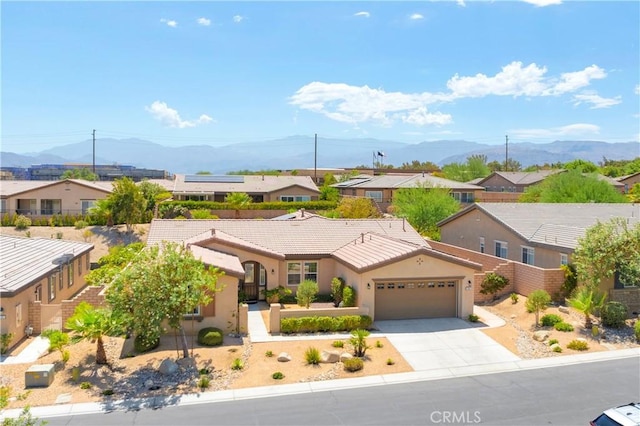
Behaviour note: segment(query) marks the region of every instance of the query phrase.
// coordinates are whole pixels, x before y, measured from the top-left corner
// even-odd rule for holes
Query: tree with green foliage
[[[143,250],[144,244],[140,242],[125,245],[119,245],[110,247],[107,255],[102,256],[98,261],[99,267],[90,271],[85,277],[86,284],[97,286],[110,284],[113,279]]]
[[[506,164],[503,162],[495,160],[487,163],[487,167],[489,168],[491,172],[502,171],[514,172],[521,171],[522,167],[521,163],[516,160],[512,158],[509,158]]]
[[[563,168],[567,170],[575,170],[581,173],[596,173],[598,170],[598,166],[592,162],[580,159],[577,159],[572,161],[565,163]]]
[[[494,300],[497,298],[496,294],[506,287],[509,283],[509,279],[499,274],[492,272],[490,272],[485,275],[481,284],[480,294],[491,295]]]
[[[539,289],[530,293],[528,297],[525,305],[528,312],[535,313],[535,326],[537,327],[539,324],[539,312],[546,310],[548,306],[551,302],[551,297],[545,290]]]
[[[341,218],[351,219],[368,218],[376,218],[381,216],[380,212],[374,203],[372,199],[360,197],[356,198],[347,197],[343,197],[338,204],[337,210]]]
[[[606,299],[606,293],[598,291],[595,287],[588,285],[582,285],[576,289],[571,298],[567,299],[568,305],[582,313],[585,317],[585,327],[588,331],[592,328],[591,315],[592,315],[603,306]]]
[[[320,188],[320,194],[319,199],[329,201],[337,201],[340,199],[340,195],[338,189],[330,185],[337,183],[337,179],[335,177],[332,173],[326,173],[323,178],[323,184]]]
[[[487,176],[490,174],[490,170],[486,163],[487,158],[483,155],[473,155],[468,157],[466,163],[453,163],[447,164],[442,167],[442,173],[445,178],[461,182],[467,182],[477,178],[482,178]]]
[[[93,173],[87,168],[76,168],[74,169],[69,169],[64,171],[60,178],[61,180],[68,179],[79,179],[89,181],[98,181],[98,175]]]
[[[240,209],[246,208],[253,201],[251,197],[246,193],[242,192],[233,192],[235,193],[230,193],[225,197],[225,201],[231,208],[235,210],[236,219],[240,218]]]
[[[200,260],[196,259],[188,248],[174,243],[168,243],[162,246],[154,246],[142,251],[138,257],[113,280],[106,293],[106,298],[117,318],[122,318],[124,324],[147,344],[154,342],[161,336],[163,322],[167,321],[169,326],[180,333],[182,350],[185,358],[189,356],[187,339],[182,323],[184,316],[192,312],[199,306],[209,305],[215,293],[223,289],[216,284],[221,273],[217,268],[205,266]]]
[[[413,188],[403,188],[398,190],[394,195],[392,210],[396,216],[406,218],[413,227],[420,233],[434,240],[440,240],[440,235],[437,223],[455,213],[460,209],[460,205],[450,194],[450,190],[445,188],[437,187],[432,187],[427,184],[420,184]]]
[[[575,266],[579,281],[596,288],[603,278],[612,278],[617,271],[620,280],[628,285],[640,285],[640,222],[630,226],[624,218],[614,218],[606,222],[598,222],[586,230],[584,236],[580,238],[572,256],[572,262]]]
[[[299,306],[302,306],[308,309],[310,305],[315,299],[319,291],[319,288],[317,282],[313,280],[308,279],[301,282],[298,286],[296,293],[296,300]]]
[[[146,207],[145,211],[147,212],[149,216],[153,216],[156,206],[163,201],[167,200],[172,198],[172,194],[159,184],[151,182],[144,180],[138,184],[143,196],[146,201]]]
[[[103,337],[120,329],[119,324],[109,309],[97,308],[86,302],[81,302],[76,308],[73,315],[69,318],[65,324],[65,328],[72,330],[72,342],[76,343],[81,340],[96,341],[96,364],[103,365],[108,363],[104,344]]]
[[[128,176],[114,180],[112,193],[106,198],[107,202],[105,207],[109,209],[113,220],[117,223],[122,223],[126,224],[127,232],[130,233],[133,231],[133,225],[140,222],[146,209],[146,201],[142,191]]]
[[[423,171],[427,173],[431,173],[436,171],[440,171],[440,167],[436,164],[432,162],[428,161],[424,162],[420,162],[419,160],[413,160],[409,163],[405,162],[397,169],[406,170],[416,170]]]
[[[640,183],[637,183],[632,186],[627,195],[627,197],[631,203],[640,203]]]
[[[560,173],[549,176],[540,183],[526,188],[524,192],[519,198],[519,202],[562,203],[624,203],[628,201],[625,196],[617,191],[612,185],[605,181],[600,179],[595,175],[583,175],[578,169]]]

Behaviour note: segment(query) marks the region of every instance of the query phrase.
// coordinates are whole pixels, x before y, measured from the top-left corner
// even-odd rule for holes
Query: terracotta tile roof
[[[0,182],[0,196],[7,197],[29,191],[55,185],[64,184],[65,180],[46,181],[28,180],[4,180]],[[92,188],[107,193],[112,192],[113,187],[112,182],[102,181],[98,182],[94,182],[77,179],[68,179],[67,181],[80,185]]]
[[[172,241],[181,242],[215,228],[216,236],[220,230],[224,233],[235,238],[236,243],[243,241],[248,243],[248,248],[257,247],[287,256],[304,255],[327,255],[364,234],[371,232],[412,243],[419,246],[428,247],[427,241],[405,221],[401,219],[331,219],[315,216],[302,219],[279,220],[152,220],[147,241],[149,245],[156,244],[162,241]]]
[[[189,248],[195,258],[200,260],[206,264],[213,265],[223,271],[228,275],[234,276],[240,278],[244,277],[245,272],[238,257],[207,248],[194,245],[190,245]]]
[[[93,244],[65,240],[41,238],[30,238],[0,235],[0,293],[19,291],[44,276],[59,268],[55,261],[60,259],[67,254],[71,255],[68,259],[73,259],[93,249]]]
[[[349,265],[355,269],[360,270],[387,263],[397,259],[405,257],[412,254],[416,254],[425,249],[424,246],[419,245],[373,233],[365,233],[336,250],[332,253],[333,257]]]

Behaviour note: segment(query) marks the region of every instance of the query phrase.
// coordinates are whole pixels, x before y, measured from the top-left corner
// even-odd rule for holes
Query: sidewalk
[[[49,344],[49,340],[40,336],[36,336],[30,340],[32,340],[27,346],[16,355],[4,357],[0,357],[0,366],[3,364],[14,364],[31,363],[37,361],[39,357],[48,351]]]

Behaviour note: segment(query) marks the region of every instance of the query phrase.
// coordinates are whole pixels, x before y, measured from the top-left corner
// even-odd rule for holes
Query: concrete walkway
[[[0,357],[0,365],[5,364],[13,364],[32,363],[36,361],[44,354],[48,352],[49,343],[49,339],[37,336],[32,338],[30,343],[22,350],[18,354],[10,356]]]
[[[452,378],[550,367],[635,357],[640,357],[640,348],[562,356],[527,360],[522,360],[479,331],[480,328],[497,327],[505,324],[502,319],[476,306],[474,312],[482,318],[482,323],[472,323],[456,318],[444,319],[380,321],[374,323],[378,331],[372,332],[371,337],[386,337],[414,368],[413,372],[261,387],[174,396],[169,400],[165,397],[161,397],[115,401],[106,406],[102,403],[84,403],[37,407],[31,407],[31,413],[36,417],[53,417],[107,412],[111,410],[136,410],[146,408],[157,408],[169,405],[185,405],[224,402],[246,399],[297,394],[304,392],[317,392]],[[249,333],[252,342],[278,341],[296,339],[317,340],[320,336],[270,336],[260,313],[261,305],[249,305]],[[0,419],[19,416],[21,409],[11,409],[0,413]],[[323,334],[326,339],[344,338],[350,334]]]

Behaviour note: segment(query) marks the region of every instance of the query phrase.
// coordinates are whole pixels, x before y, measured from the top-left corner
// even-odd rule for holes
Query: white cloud
[[[240,15],[236,15],[233,17],[233,21],[236,23],[240,23],[246,18]]]
[[[562,4],[562,0],[521,0],[527,3],[532,4],[538,7],[543,7]]]
[[[177,27],[178,24],[177,23],[175,20],[170,20],[163,18],[159,20],[161,21],[159,22],[164,23],[168,26],[173,28]]]
[[[574,105],[579,105],[582,103],[587,103],[591,104],[590,109],[596,109],[607,108],[622,103],[621,96],[617,96],[614,98],[604,98],[594,93],[586,92],[584,94],[578,94],[573,96]]]
[[[356,13],[352,16],[361,17],[369,18],[370,17],[370,13],[366,11],[361,11]]]
[[[456,0],[456,2],[458,5],[458,6],[462,7],[466,7],[466,5],[465,0]]]
[[[432,125],[442,125],[451,124],[453,121],[451,115],[440,113],[442,112],[429,113],[426,107],[423,106],[416,109],[412,110],[405,114],[400,116],[400,118],[403,122],[419,126]]]
[[[188,128],[213,121],[213,119],[203,113],[197,120],[182,120],[177,110],[170,108],[165,102],[155,101],[149,106],[145,108],[152,116],[166,126],[176,128]]]
[[[200,25],[204,26],[208,26],[211,24],[211,20],[203,17],[201,17],[197,19],[197,23]]]
[[[606,72],[601,68],[596,65],[592,65],[581,71],[565,73],[561,74],[560,81],[550,88],[551,94],[561,94],[574,91],[578,89],[589,85],[591,79],[602,79],[607,76]]]
[[[508,133],[514,137],[520,139],[527,139],[544,138],[589,135],[599,135],[600,127],[596,125],[583,123],[577,123],[560,127],[547,129],[517,129],[509,130]]]
[[[639,84],[635,86],[634,93],[638,95],[640,95],[640,84]]]
[[[413,13],[415,14],[410,15],[409,19],[412,20],[419,20],[424,19],[424,16],[422,14],[418,13]]]

